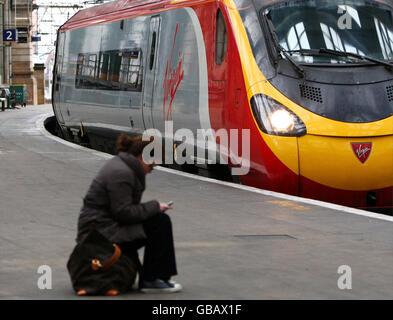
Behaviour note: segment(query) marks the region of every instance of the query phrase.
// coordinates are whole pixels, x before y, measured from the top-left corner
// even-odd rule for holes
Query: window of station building
[[[218,9],[216,23],[216,32],[215,59],[216,65],[221,65],[224,61],[227,49],[227,32],[225,20],[223,15],[220,9]]]
[[[122,50],[114,50],[102,52],[95,54],[78,54],[78,63],[75,82],[76,88],[85,89],[89,89],[93,88],[101,90],[141,91],[142,87],[142,51],[139,49],[126,49]]]

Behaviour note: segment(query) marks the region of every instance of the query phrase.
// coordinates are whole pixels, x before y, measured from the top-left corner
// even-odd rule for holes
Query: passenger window
[[[106,54],[101,52],[100,54],[99,73],[99,79],[106,80],[107,80],[109,67],[109,61],[110,57],[109,54]]]
[[[62,33],[60,33],[58,41],[57,55],[56,62],[56,70],[57,74],[62,74],[63,72],[63,67],[64,41],[64,34]]]
[[[92,55],[86,55],[86,59],[84,59],[82,73],[83,76],[91,77],[93,78],[95,77],[96,65],[97,56],[94,54],[90,54]]]
[[[142,87],[142,73],[143,69],[142,62],[142,52],[140,48],[115,50],[89,54],[79,54],[77,66],[75,84],[76,88],[85,89],[113,90],[130,91],[141,91]]]
[[[120,72],[120,82],[123,90],[129,91],[134,90],[141,91],[142,85],[142,51],[139,49],[132,49],[130,50],[124,50],[122,53],[122,62]]]
[[[111,51],[111,56],[110,63],[111,61],[109,72],[109,79],[111,86],[113,90],[117,90],[120,89],[119,82],[119,76],[121,64],[122,57],[121,56],[121,52],[117,51],[113,51],[112,53]]]
[[[224,61],[227,49],[227,32],[225,20],[223,15],[220,9],[218,9],[216,23],[216,46],[215,59],[216,65],[221,65]]]

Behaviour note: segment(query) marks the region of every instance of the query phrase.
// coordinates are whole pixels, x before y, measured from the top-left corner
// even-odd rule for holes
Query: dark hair
[[[131,137],[125,134],[121,134],[118,138],[116,143],[117,151],[120,152],[127,152],[137,157],[141,154],[146,146],[151,143],[152,139],[145,141],[142,140],[142,137]]]

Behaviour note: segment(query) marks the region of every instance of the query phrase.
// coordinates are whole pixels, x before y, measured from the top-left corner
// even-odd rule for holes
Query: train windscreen
[[[392,12],[389,7],[373,1],[313,0],[285,2],[269,8],[264,14],[271,22],[272,30],[276,35],[277,42],[285,51],[290,53],[292,58],[301,63],[323,63],[336,64],[359,63],[362,59],[358,56],[364,56],[382,61],[393,61],[393,25]],[[341,52],[350,54],[340,54]]]

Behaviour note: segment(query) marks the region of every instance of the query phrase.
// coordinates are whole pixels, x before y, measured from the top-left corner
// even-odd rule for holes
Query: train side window
[[[103,80],[107,80],[108,76],[109,62],[110,58],[109,54],[105,53],[100,53],[99,75],[99,79]]]
[[[84,61],[85,59],[84,54],[78,54],[77,60],[76,62],[76,66],[75,83],[75,87],[78,88],[83,88],[83,69]]]
[[[64,41],[64,33],[60,33],[59,38],[57,44],[57,51],[56,66],[56,70],[57,74],[62,74],[63,72],[63,67]]]
[[[122,53],[122,57],[120,69],[120,75],[119,80],[122,85],[122,89],[123,87],[126,91],[127,89],[127,84],[129,71],[130,61],[129,54],[127,50],[124,50]]]
[[[227,32],[225,20],[223,15],[220,9],[219,8],[217,12],[216,25],[216,43],[215,48],[216,50],[215,55],[215,59],[216,65],[221,65],[224,61],[227,49]]]
[[[77,75],[81,75],[82,73],[83,67],[84,55],[82,54],[78,54],[77,60],[76,63],[76,73]]]
[[[133,59],[131,59],[129,67],[128,80],[128,84],[132,89],[136,90],[141,91],[142,85],[142,51],[138,50],[136,55],[135,55]]]
[[[122,51],[122,59],[120,73],[120,81],[122,90],[131,91],[141,91],[142,85],[142,51],[139,49],[127,49]]]
[[[95,54],[88,54],[90,55],[86,55],[86,57],[84,61],[83,71],[84,81],[85,82],[84,87],[90,88],[94,88],[95,86],[95,79],[96,67],[97,55]]]
[[[57,74],[61,74],[63,71],[63,66],[62,68],[63,61],[63,57],[60,55],[58,55],[57,60],[58,62],[57,63],[56,70]]]
[[[97,56],[94,54],[89,54],[91,55],[86,55],[86,57],[84,60],[83,64],[82,75],[85,76],[93,78],[95,78],[96,64]]]
[[[79,54],[77,60],[75,83],[75,87],[81,89],[117,90],[128,91],[141,91],[142,87],[142,75],[143,71],[142,60],[142,52],[140,48],[132,49],[114,50],[97,53]]]
[[[119,51],[112,51],[110,54],[111,60],[110,62],[109,73],[110,89],[114,90],[118,90],[120,89],[119,80],[119,76],[121,64],[121,52]]]
[[[149,66],[150,70],[152,70],[154,63],[156,47],[156,41],[157,35],[156,31],[154,31],[152,37],[151,49],[150,56],[150,61]]]
[[[78,57],[76,71],[76,88],[95,88],[95,80],[96,64],[97,56],[94,54],[79,54]]]

